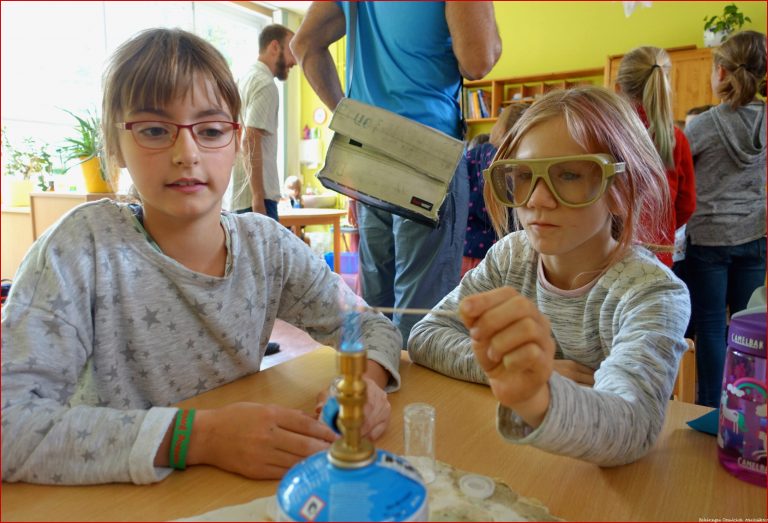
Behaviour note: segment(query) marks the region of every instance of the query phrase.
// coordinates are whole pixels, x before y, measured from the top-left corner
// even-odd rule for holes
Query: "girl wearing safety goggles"
[[[489,384],[500,403],[497,415],[499,432],[507,439],[604,465],[617,465],[637,460],[649,450],[662,428],[666,403],[671,394],[680,357],[687,347],[684,336],[690,309],[687,289],[644,245],[659,237],[669,214],[669,197],[664,166],[643,124],[629,104],[604,88],[585,87],[550,93],[532,105],[510,131],[486,172],[485,196],[487,209],[500,236],[507,232],[510,209],[522,230],[506,235],[435,309],[457,312],[456,316],[428,315],[414,327],[408,345],[412,360],[455,378]]]

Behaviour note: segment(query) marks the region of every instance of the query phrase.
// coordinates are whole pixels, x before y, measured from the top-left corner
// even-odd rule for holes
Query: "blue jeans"
[[[431,308],[459,284],[468,212],[469,190],[466,159],[463,155],[451,182],[447,196],[439,212],[440,220],[438,227],[434,229],[405,218],[357,202],[358,210],[360,280],[363,298],[369,305],[386,307]],[[405,349],[412,326],[423,316],[394,314],[392,320],[401,332]]]
[[[726,305],[731,315],[745,308],[753,291],[764,283],[766,266],[766,237],[736,246],[702,246],[692,245],[689,240],[686,250],[687,281],[691,296],[692,315],[696,337],[696,355],[698,391],[697,403],[713,407],[719,406],[727,341],[726,322]]]
[[[264,202],[266,213],[266,215],[276,221],[279,221],[278,214],[278,202],[276,201],[265,199]],[[248,207],[244,209],[236,210],[235,213],[240,214],[244,213],[253,212],[252,207]]]
[[[673,263],[672,269],[674,274],[688,287],[688,277],[687,260],[685,259]],[[684,337],[693,339],[695,338],[694,323],[692,315],[691,316]]]

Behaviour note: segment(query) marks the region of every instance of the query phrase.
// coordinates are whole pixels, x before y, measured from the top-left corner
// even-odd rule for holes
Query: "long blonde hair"
[[[612,214],[612,237],[619,243],[608,261],[608,267],[625,255],[633,243],[656,244],[664,235],[670,212],[670,198],[665,169],[643,123],[627,101],[604,88],[592,86],[584,86],[566,90],[552,91],[534,103],[521,117],[505,137],[493,160],[514,158],[521,138],[535,125],[553,118],[563,117],[570,134],[579,145],[591,153],[607,153],[626,165],[626,172],[615,176],[605,194]],[[499,238],[509,231],[509,208],[498,202],[492,193],[491,184],[487,183],[484,189],[484,197],[488,213]]]
[[[729,73],[718,86],[716,95],[734,109],[745,105],[752,101],[756,94],[766,95],[766,35],[755,31],[742,31],[731,36],[718,48],[713,52],[713,61],[715,65],[721,66]]]
[[[672,62],[665,50],[657,47],[643,46],[635,49],[626,54],[620,63],[616,81],[625,95],[633,102],[641,104],[646,114],[649,124],[649,132],[660,156],[668,168],[674,166],[674,149],[675,143],[672,104],[672,92],[669,77]]]

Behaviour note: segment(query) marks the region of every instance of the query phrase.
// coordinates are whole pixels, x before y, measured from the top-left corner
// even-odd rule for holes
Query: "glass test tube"
[[[404,456],[419,472],[427,484],[433,482],[436,476],[435,469],[435,407],[425,403],[413,403],[406,406],[404,410]]]

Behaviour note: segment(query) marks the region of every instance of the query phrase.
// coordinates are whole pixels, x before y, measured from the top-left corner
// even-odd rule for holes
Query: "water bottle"
[[[731,318],[729,329],[719,415],[719,427],[717,439],[719,460],[726,470],[740,479],[765,487],[766,482],[766,307],[748,309],[735,314]]]

